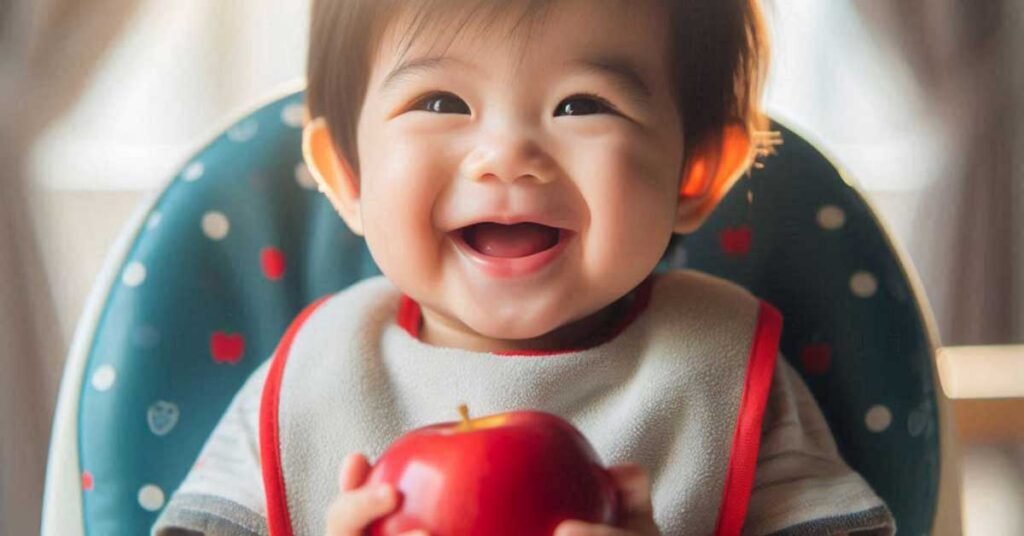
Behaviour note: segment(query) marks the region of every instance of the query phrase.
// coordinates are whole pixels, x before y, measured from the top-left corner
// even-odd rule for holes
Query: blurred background
[[[304,75],[309,2],[265,0],[0,0],[0,282],[0,503],[1,534],[37,534],[47,443],[63,362],[88,293],[107,252],[133,212],[164,185],[184,159],[234,117]],[[1024,3],[1017,0],[767,0],[774,60],[765,101],[770,114],[819,145],[872,202],[919,272],[945,345],[1024,344],[1024,47]],[[1019,398],[953,400],[963,460],[963,530],[970,535],[1024,534],[1024,404]]]

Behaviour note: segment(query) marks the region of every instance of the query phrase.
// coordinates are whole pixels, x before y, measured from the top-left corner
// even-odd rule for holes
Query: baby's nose
[[[488,143],[479,144],[464,160],[462,166],[462,175],[474,181],[491,180],[495,179],[509,183],[522,179],[530,179],[544,185],[556,179],[556,167],[551,156],[536,142],[525,138],[504,140],[494,140]]]

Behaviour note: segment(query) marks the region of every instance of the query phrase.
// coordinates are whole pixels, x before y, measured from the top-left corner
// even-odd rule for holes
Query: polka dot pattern
[[[749,252],[752,244],[753,237],[753,233],[749,226],[741,225],[736,227],[724,229],[720,234],[721,249],[728,255],[737,256],[742,256]]]
[[[885,431],[890,427],[892,420],[892,415],[890,409],[883,405],[875,405],[869,409],[865,416],[865,424],[868,430],[875,433],[880,433]]]
[[[825,205],[817,212],[817,222],[822,229],[833,231],[842,228],[845,223],[846,216],[844,211],[839,207],[832,205]]]
[[[226,216],[222,213],[217,211],[211,211],[203,215],[201,225],[204,235],[211,240],[219,241],[224,239],[228,234],[230,230],[230,222]]]
[[[137,261],[129,264],[125,269],[122,276],[122,282],[129,287],[138,287],[145,281],[147,273],[145,265]]]
[[[800,353],[800,362],[805,372],[812,375],[822,375],[827,373],[831,365],[831,359],[832,349],[828,344],[824,343],[805,344]]]
[[[283,107],[281,114],[281,119],[284,124],[292,128],[302,128],[305,111],[305,107],[297,102]]]
[[[877,292],[878,286],[877,280],[873,274],[865,271],[858,271],[851,277],[849,285],[851,292],[856,296],[862,298],[870,298]]]
[[[260,256],[261,258],[261,266],[265,277],[272,281],[278,281],[284,277],[286,265],[286,258],[283,252],[279,249],[275,247],[266,247],[261,250]]]
[[[145,510],[151,512],[159,511],[163,507],[165,498],[163,490],[159,487],[153,484],[148,484],[140,487],[138,494],[138,504]]]
[[[102,365],[96,369],[92,376],[91,383],[95,390],[102,392],[110,390],[114,384],[117,376],[116,371],[111,365]]]
[[[187,182],[195,182],[203,176],[205,172],[205,165],[201,162],[193,162],[186,167],[182,174],[182,178]]]
[[[161,400],[156,402],[149,407],[147,411],[147,421],[150,431],[157,436],[165,436],[169,434],[177,424],[180,416],[180,411],[177,405],[171,402]]]
[[[99,316],[89,352],[80,396],[78,460],[87,471],[81,471],[82,510],[87,534],[118,536],[145,534],[199,452],[206,437],[235,392],[254,369],[270,355],[288,323],[303,304],[377,272],[362,242],[351,242],[344,225],[319,194],[301,156],[302,97],[295,96],[241,120],[185,164],[140,225]],[[306,236],[318,241],[317,251],[348,251],[341,263],[329,256],[316,269],[293,251],[312,251],[303,244]],[[304,279],[291,282],[295,262]]]
[[[259,130],[259,124],[256,120],[250,119],[241,122],[230,128],[227,133],[227,138],[232,141],[238,143],[242,143],[250,141],[255,137]]]
[[[81,482],[83,491],[92,491],[94,488],[94,480],[92,474],[88,471],[84,471],[81,476]]]
[[[316,190],[317,186],[316,182],[312,174],[307,165],[303,161],[295,166],[294,171],[294,176],[297,184],[301,187],[308,190]]]

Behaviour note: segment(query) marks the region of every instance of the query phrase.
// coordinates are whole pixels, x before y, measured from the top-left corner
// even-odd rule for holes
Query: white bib
[[[755,470],[763,411],[777,354],[781,319],[773,308],[732,283],[692,271],[676,271],[655,276],[647,307],[616,337],[590,349],[545,356],[506,356],[426,345],[395,323],[402,292],[383,276],[365,280],[308,308],[293,324],[278,350],[266,384],[261,411],[261,455],[268,502],[268,522],[273,536],[322,534],[326,508],[337,493],[337,470],[345,454],[362,452],[373,462],[392,441],[407,431],[430,424],[458,420],[457,405],[466,403],[475,417],[527,408],[549,412],[569,420],[588,438],[606,466],[632,461],[647,467],[652,479],[655,519],[664,534],[739,534]]]

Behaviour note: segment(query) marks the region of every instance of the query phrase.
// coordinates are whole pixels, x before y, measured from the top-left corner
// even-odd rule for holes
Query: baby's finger
[[[330,506],[327,517],[327,533],[333,536],[355,536],[359,534],[373,521],[395,510],[397,498],[396,492],[392,486],[380,486],[366,487],[351,491],[337,498]]]
[[[629,536],[629,533],[620,529],[606,525],[592,524],[576,520],[570,520],[561,523],[557,526],[553,536]]]
[[[339,473],[339,489],[343,492],[353,490],[357,488],[363,484],[370,470],[370,466],[365,456],[360,453],[353,453],[346,456],[342,463]]]
[[[621,494],[623,511],[630,516],[653,514],[650,477],[645,469],[637,464],[625,464],[608,468]]]

